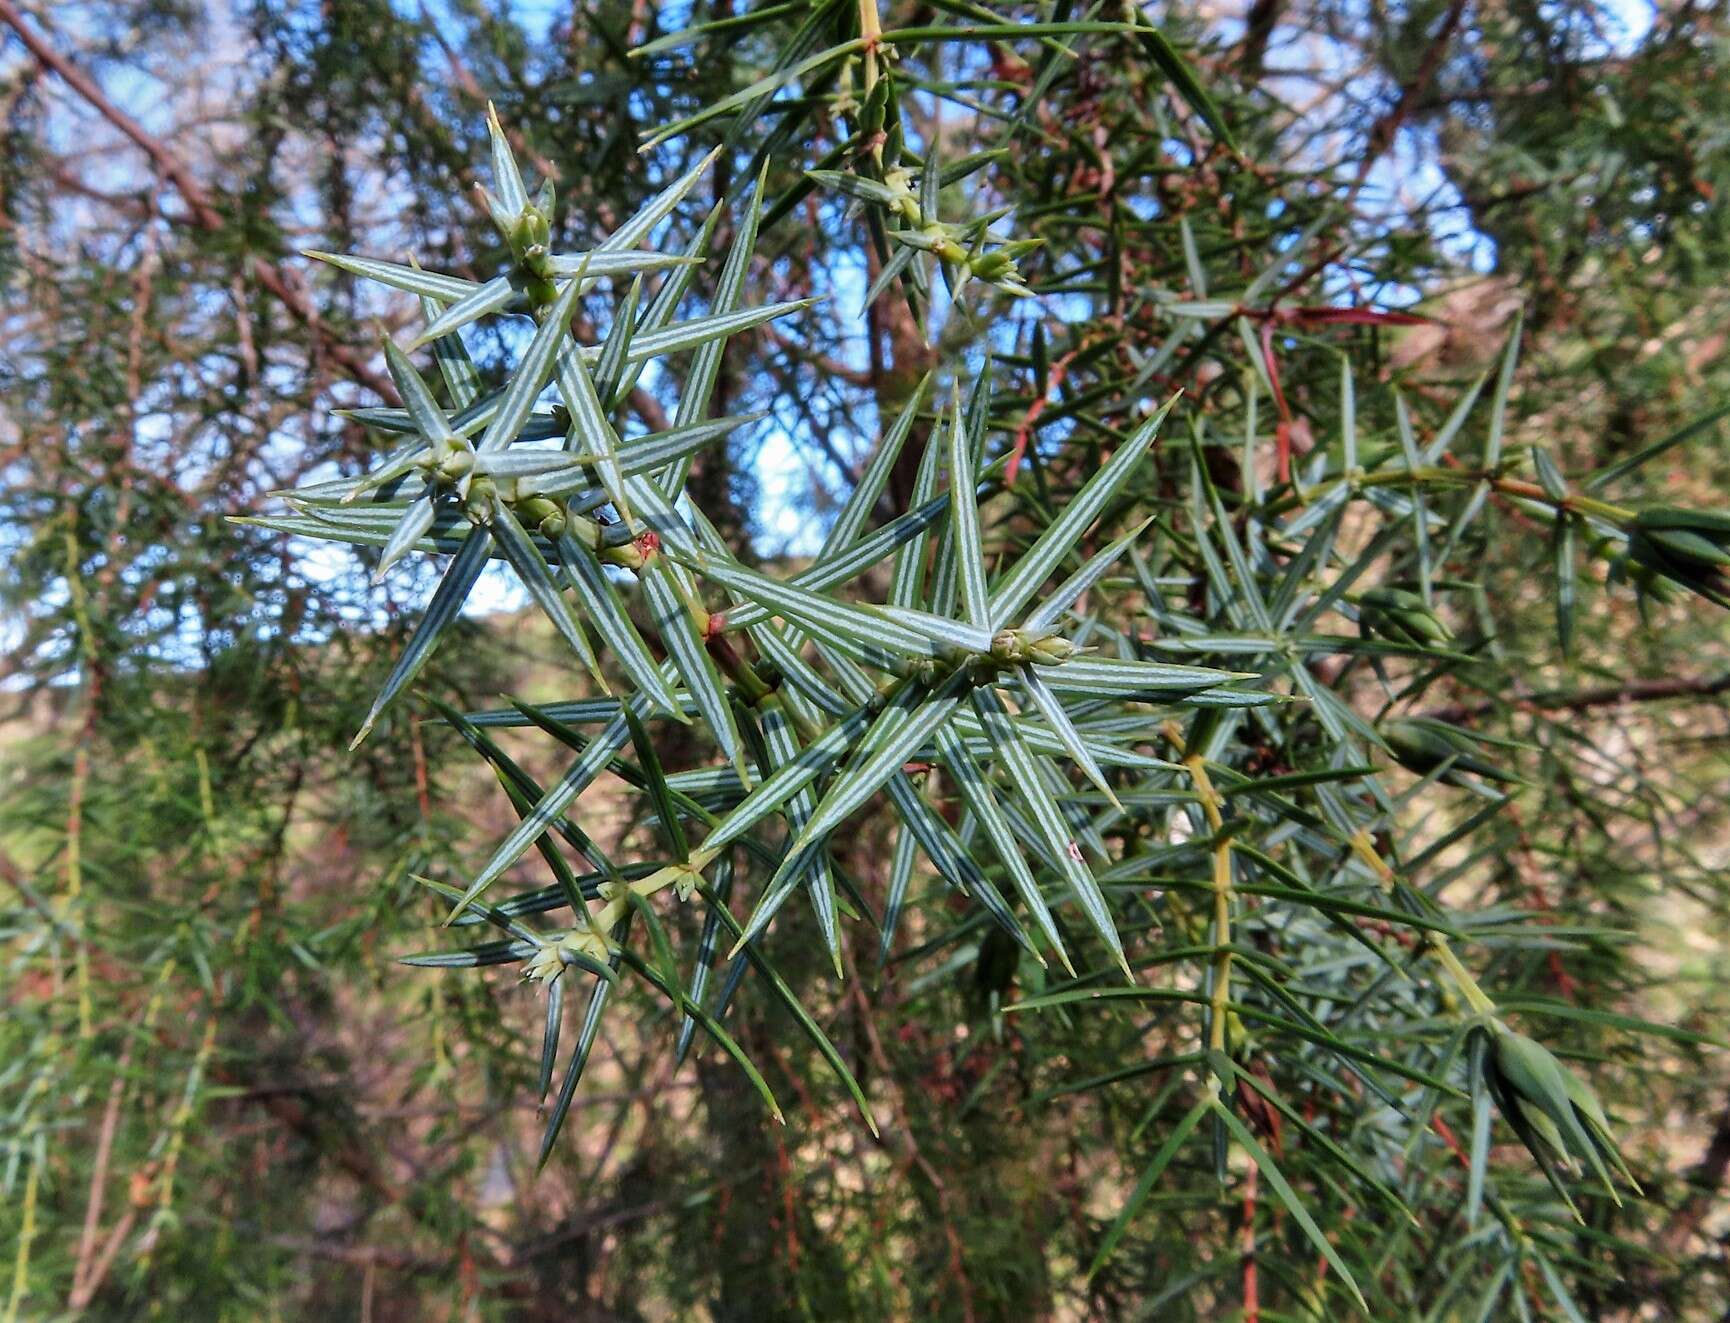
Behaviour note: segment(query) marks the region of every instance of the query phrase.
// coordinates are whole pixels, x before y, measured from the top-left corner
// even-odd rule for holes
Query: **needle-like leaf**
[[[750,205],[745,208],[717,285],[710,311],[710,319],[728,317],[738,310],[752,257],[755,253],[767,166],[766,161],[756,181]],[[708,341],[699,347],[684,375],[675,425],[690,425],[700,422],[708,412],[710,400],[719,377],[726,340],[722,337]],[[662,484],[663,490],[671,494],[683,489],[690,470],[689,461],[681,460],[671,467]]]
[[[593,986],[575,1046],[568,1060],[559,1091],[544,1128],[537,1158],[537,1170],[544,1167],[552,1152],[599,1033],[600,1025],[614,985],[612,981],[598,980]],[[630,921],[628,915],[610,935],[613,954],[610,963],[616,970]]]
[[[686,992],[688,1001],[702,1005],[719,951],[719,940],[724,916],[730,917],[726,907],[732,891],[735,875],[733,856],[729,851],[717,859],[714,887],[699,887],[707,907],[690,980]],[[686,1013],[681,1018],[675,1044],[675,1062],[682,1064],[688,1054],[696,1027],[696,1021]]]
[[[500,876],[516,862],[608,765],[629,740],[629,725],[621,711],[609,721],[556,784],[548,789],[534,808],[498,847],[463,894],[463,903],[458,905],[453,915],[479,896]],[[634,693],[624,700],[640,721],[648,710],[648,698]],[[662,675],[670,678],[671,666],[669,662]]]
[[[990,627],[997,630],[1010,622],[1067,555],[1125,483],[1156,438],[1161,424],[1176,402],[1176,396],[1147,419],[1066,505],[1059,516],[999,582],[990,597]]]
[[[1101,889],[1090,872],[1064,815],[1045,785],[1037,763],[994,690],[987,687],[973,690],[973,706],[988,737],[995,743],[1010,780],[1044,838],[1051,857],[1057,861],[1063,875],[1096,932],[1106,944],[1127,979],[1133,981],[1120,938]]]
[[[1278,1198],[1314,1246],[1347,1287],[1360,1309],[1368,1308],[1354,1277],[1278,1166],[1251,1132],[1224,1101],[1214,1101],[1213,1112],[1256,1164]]]
[[[414,343],[420,345],[454,333],[463,327],[490,315],[516,308],[524,297],[517,283],[507,276],[500,276],[483,283],[449,306],[421,332]]]
[[[892,951],[894,938],[909,890],[916,851],[916,837],[910,828],[903,827],[897,834],[889,872],[889,883],[884,907],[879,950],[879,967],[887,966]]]
[[[435,523],[436,513],[433,494],[428,493],[415,499],[398,519],[384,544],[373,578],[374,584],[382,582],[392,567],[408,552],[417,548]]]
[[[572,584],[595,627],[634,684],[655,709],[683,722],[687,718],[632,621],[616,588],[595,554],[566,530],[557,542],[563,576]]]
[[[1023,689],[1032,700],[1047,724],[1060,741],[1070,757],[1106,796],[1112,806],[1122,812],[1123,806],[1057,696],[1041,676],[1042,668],[1024,665],[1016,670]]]
[[[640,576],[654,624],[701,716],[725,757],[739,769],[742,780],[748,781],[738,729],[719,673],[705,645],[706,612],[702,629],[691,613],[695,590],[676,577],[682,572],[658,554],[650,559]]]
[[[508,506],[497,502],[488,521],[488,527],[532,599],[548,617],[605,693],[611,691],[582,625],[542,557]]]
[[[1151,1194],[1159,1179],[1202,1119],[1209,1114],[1213,1106],[1212,1098],[1203,1098],[1194,1105],[1170,1131],[1141,1175],[1118,1214],[1102,1239],[1087,1272],[1089,1279],[1095,1276],[1113,1252],[1131,1223]]]
[[[568,282],[555,301],[543,314],[541,324],[520,358],[497,411],[476,446],[479,453],[500,449],[516,440],[538,397],[551,379],[555,358],[566,343],[581,281],[574,278]]]
[[[552,981],[547,990],[547,1003],[541,1053],[537,1096],[543,1103],[550,1088],[554,1071],[562,1026],[564,991],[567,980],[562,976]]]
[[[1149,699],[1181,697],[1254,676],[1208,668],[1090,656],[1073,656],[1060,664],[1041,668],[1042,677],[1053,689],[1120,696],[1141,695]]]
[[[351,750],[363,742],[388,704],[411,682],[430,658],[438,643],[453,624],[489,557],[492,547],[492,536],[477,531],[469,536],[448,566],[420,623],[389,673],[365,720],[350,745]]]
[[[689,557],[693,569],[760,606],[795,622],[814,636],[825,640],[863,665],[887,671],[898,669],[898,658],[918,659],[936,656],[939,646],[929,637],[867,607],[841,602],[787,581],[780,580],[705,552]]]
[[[837,977],[843,976],[837,918],[833,867],[826,853],[818,852],[804,875],[790,874],[788,885],[806,884],[816,918]],[[791,722],[782,705],[769,705],[762,713],[761,727],[770,761],[762,769],[765,776],[799,756],[800,746]],[[788,801],[784,812],[790,833],[796,838],[809,821],[816,806],[816,797],[808,785],[796,792]],[[759,932],[773,915],[778,899],[771,905],[771,892],[766,892],[747,929],[755,926]]]
[[[1013,830],[986,775],[951,724],[937,731],[937,751],[953,777],[968,809],[979,822],[1041,933],[1073,977],[1075,972],[1039,886],[1015,842]]]
[[[644,775],[661,830],[666,835],[673,859],[689,859],[691,849],[656,749],[639,719],[627,707],[623,713],[630,730],[632,743],[637,753],[638,762]]]
[[[1052,628],[1066,611],[1104,575],[1140,536],[1153,521],[1151,517],[1094,555],[1079,569],[1059,586],[1024,622],[1023,629],[1035,633]]]
[[[964,427],[957,400],[952,404],[948,451],[952,500],[950,527],[954,554],[958,567],[961,602],[969,623],[989,635],[992,629],[990,601],[988,593],[975,491],[972,439]]]
[[[603,401],[612,397],[623,377],[626,360],[626,350],[634,331],[642,289],[642,280],[639,275],[631,284],[623,301],[617,309],[594,369],[595,391]]]
[[[709,1012],[691,1000],[677,984],[629,950],[621,948],[620,959],[683,1012],[689,1015],[743,1071],[764,1102],[772,1118],[779,1124],[785,1124],[785,1118],[771,1090],[758,1069],[732,1037]],[[638,912],[647,920],[655,919],[653,909],[645,904],[638,906]]]
[[[785,860],[765,889],[771,892],[788,877],[809,866],[829,834],[903,768],[903,764],[951,715],[968,683],[965,673],[958,671],[934,690],[910,681],[899,687],[861,739],[855,758],[836,778],[789,846]]]

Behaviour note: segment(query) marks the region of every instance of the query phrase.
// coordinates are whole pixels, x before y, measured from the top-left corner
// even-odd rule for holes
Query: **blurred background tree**
[[[713,1052],[676,1069],[648,1006],[605,1038],[552,1165],[534,1175],[536,1013],[506,979],[432,979],[391,967],[443,913],[409,881],[512,821],[488,778],[444,758],[456,736],[399,708],[392,739],[343,752],[431,579],[404,566],[372,590],[359,561],[225,520],[304,480],[358,472],[375,443],[329,409],[395,398],[364,326],[408,327],[419,310],[314,267],[300,248],[372,253],[473,277],[498,269],[502,248],[473,192],[491,100],[526,166],[561,183],[558,247],[584,247],[721,142],[715,175],[672,222],[682,236],[767,154],[772,197],[834,162],[851,135],[833,70],[799,89],[781,126],[735,140],[724,119],[640,154],[641,137],[771,71],[814,7],[596,3],[0,3],[0,553],[5,562],[0,894],[5,935],[3,1318],[741,1318],[1253,1317],[1254,1209],[1158,1195],[1100,1274],[1086,1269],[1166,1124],[1146,1083],[1081,1087],[1147,1052],[1140,1024],[998,1014],[987,938],[905,943],[879,980],[864,936],[838,986],[816,940],[779,955],[891,1122],[876,1142],[774,1003],[741,997],[728,1024],[797,1104],[789,1128],[771,1131],[744,1079]],[[1336,426],[1342,354],[1363,383],[1398,382],[1431,427],[1525,317],[1510,429],[1578,472],[1622,460],[1717,409],[1726,389],[1727,18],[1719,5],[1255,2],[1144,11],[1180,46],[1243,149],[1227,152],[1155,64],[1103,43],[979,42],[925,47],[900,63],[919,137],[954,159],[997,151],[956,207],[1014,206],[1036,301],[992,294],[928,343],[904,299],[860,300],[888,250],[840,193],[816,189],[765,226],[750,279],[761,300],[832,296],[731,342],[717,390],[722,412],[769,415],[700,461],[693,488],[723,531],[768,561],[807,556],[881,430],[928,367],[998,354],[1023,374],[1019,441],[1037,471],[1044,441],[1121,402],[1124,381],[1185,390],[1241,429],[1248,381],[1278,386],[1278,426],[1299,458]],[[1520,688],[1451,689],[1445,710],[1540,749],[1533,790],[1472,842],[1472,909],[1544,910],[1556,941],[1502,976],[1568,1001],[1704,1030],[1725,1023],[1726,650],[1723,618],[1677,602],[1647,634],[1627,596],[1583,604],[1566,661],[1527,546],[1480,543],[1475,623]],[[1723,1316],[1730,1109],[1723,1064],[1679,1044],[1645,1055],[1590,1021],[1555,1021],[1558,1042],[1626,1066],[1656,1211],[1640,1225],[1582,1230],[1565,1270],[1585,1317],[1701,1320]],[[560,692],[511,584],[488,576],[483,600],[421,687],[463,707],[500,692]],[[1626,479],[1656,499],[1721,509],[1723,428],[1709,422]],[[1174,300],[1233,299],[1273,267],[1260,292],[1266,336],[1169,313]],[[1474,1318],[1442,1262],[1408,1288],[1414,1319]],[[1418,327],[1301,315],[1341,302],[1425,311]],[[1501,1296],[1493,1317],[1567,1317],[1537,1281]],[[670,396],[650,371],[627,405],[646,428],[666,426]],[[885,27],[988,13],[954,3],[886,6]],[[868,824],[855,844],[861,880],[883,887],[888,841]],[[470,347],[496,383],[512,345],[481,335]],[[1258,481],[1210,450],[1222,490]],[[1362,426],[1391,432],[1391,403],[1378,392]],[[704,22],[695,41],[632,52]]]

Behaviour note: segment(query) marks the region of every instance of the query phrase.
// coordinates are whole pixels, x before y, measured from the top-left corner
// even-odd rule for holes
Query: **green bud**
[[[557,538],[565,529],[567,520],[563,510],[556,502],[544,497],[529,497],[518,502],[515,511],[524,524],[549,538]]]
[[[1031,294],[1017,267],[1016,258],[1024,253],[1040,247],[1043,239],[1009,241],[1000,244],[988,252],[974,251],[967,257],[966,266],[970,274],[1018,297],[1025,297]],[[977,240],[982,243],[984,238],[982,233]]]
[[[1398,587],[1381,587],[1364,592],[1357,602],[1360,627],[1365,634],[1373,634],[1392,641],[1423,647],[1451,642],[1454,636],[1449,628],[1419,594]]]
[[[1440,780],[1453,785],[1467,784],[1460,774],[1467,773],[1502,784],[1518,783],[1520,777],[1482,756],[1482,744],[1466,732],[1445,723],[1425,718],[1388,720],[1379,727],[1389,750],[1403,767],[1420,775],[1428,775],[1446,763],[1450,764]]]
[[[484,477],[479,477],[473,480],[463,501],[465,513],[472,522],[482,524],[490,520],[498,499],[498,490],[494,480]]]
[[[1730,553],[1696,532],[1684,529],[1657,529],[1646,532],[1645,536],[1669,556],[1707,568],[1730,564]]]
[[[934,686],[941,678],[940,667],[934,658],[915,658],[908,662],[906,674],[923,685]]]
[[[908,168],[901,167],[885,171],[883,183],[895,196],[894,209],[909,225],[921,226],[923,218],[918,198],[913,186],[914,174]]]
[[[1032,643],[1028,650],[1030,659],[1036,663],[1047,665],[1058,665],[1070,659],[1077,651],[1076,646],[1068,640],[1055,636],[1049,636]]]
[[[891,84],[890,80],[880,78],[873,85],[865,100],[861,118],[862,131],[867,138],[874,138],[884,132],[887,102]]]
[[[989,655],[992,661],[1004,667],[1032,662],[1044,665],[1056,665],[1068,660],[1078,650],[1069,641],[1049,633],[1032,632],[1019,629],[1004,629],[993,635]]]
[[[1572,1172],[1589,1167],[1612,1198],[1619,1201],[1605,1165],[1606,1160],[1631,1183],[1635,1184],[1610,1134],[1609,1123],[1591,1090],[1537,1041],[1497,1023],[1491,1027],[1492,1048],[1487,1061],[1487,1082],[1503,1114],[1554,1183],[1556,1167]],[[1567,1198],[1569,1193],[1558,1185],[1558,1190]]]
[[[1500,1026],[1495,1036],[1493,1057],[1495,1069],[1510,1088],[1513,1096],[1549,1116],[1569,1107],[1561,1066],[1547,1049],[1530,1037]]]
[[[474,466],[475,454],[471,447],[464,446],[452,446],[437,463],[436,468],[437,475],[448,482],[455,483],[469,473]]]
[[[1662,505],[1639,512],[1628,530],[1627,559],[1650,574],[1690,589],[1721,606],[1730,606],[1730,517]]]
[[[586,929],[578,929],[565,932],[547,934],[534,954],[525,962],[522,971],[524,978],[531,982],[551,983],[561,977],[568,963],[567,954],[581,955],[596,962],[606,962],[610,954],[606,940],[600,932]]]
[[[1547,1147],[1550,1153],[1559,1158],[1562,1166],[1571,1170],[1573,1165],[1567,1157],[1567,1147],[1555,1124],[1543,1110],[1524,1100],[1517,1100],[1515,1104],[1524,1122]]]
[[[1607,581],[1612,584],[1625,582],[1634,588],[1643,610],[1647,598],[1667,605],[1675,600],[1675,586],[1672,581],[1637,560],[1627,550],[1605,552],[1610,563]]]
[[[530,204],[519,216],[510,234],[510,243],[514,254],[522,261],[530,250],[539,247],[544,251],[550,239],[550,223],[546,215]]]

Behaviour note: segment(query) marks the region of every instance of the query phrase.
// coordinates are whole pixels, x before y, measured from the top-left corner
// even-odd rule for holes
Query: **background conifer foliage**
[[[926,3],[0,2],[0,996],[0,1319],[777,1319],[1716,1320],[1730,1294],[1730,1072],[1723,1047],[1730,944],[1730,513],[1725,12],[1688,3]]]

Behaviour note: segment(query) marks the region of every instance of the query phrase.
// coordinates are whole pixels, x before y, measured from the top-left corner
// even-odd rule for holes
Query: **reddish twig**
[[[1367,309],[1314,306],[1281,307],[1271,306],[1264,309],[1238,308],[1236,314],[1261,322],[1260,343],[1265,369],[1279,416],[1276,425],[1277,478],[1281,484],[1289,483],[1292,435],[1295,422],[1284,393],[1274,350],[1274,337],[1277,326],[1386,325],[1406,326],[1427,323],[1430,319],[1414,314]]]
[[[1244,1323],[1259,1323],[1259,1293],[1257,1269],[1255,1221],[1257,1206],[1259,1168],[1253,1162],[1248,1165],[1246,1178],[1242,1235],[1244,1316]]]
[[[1071,350],[1058,358],[1051,366],[1046,390],[1032,402],[1017,429],[1005,473],[1006,484],[1012,484],[1015,480],[1029,444],[1035,426],[1048,404],[1050,395],[1061,386],[1069,366],[1079,350]]]
[[[90,76],[42,39],[11,0],[0,0],[0,21],[11,27],[41,66],[53,71],[96,111],[149,156],[160,174],[172,184],[189,209],[191,223],[206,231],[219,231],[226,225],[214,199],[187,165],[165,144],[114,103]],[[250,274],[311,332],[324,351],[352,378],[394,404],[398,398],[392,383],[357,350],[335,338],[322,324],[317,308],[280,268],[256,254],[250,258]]]

